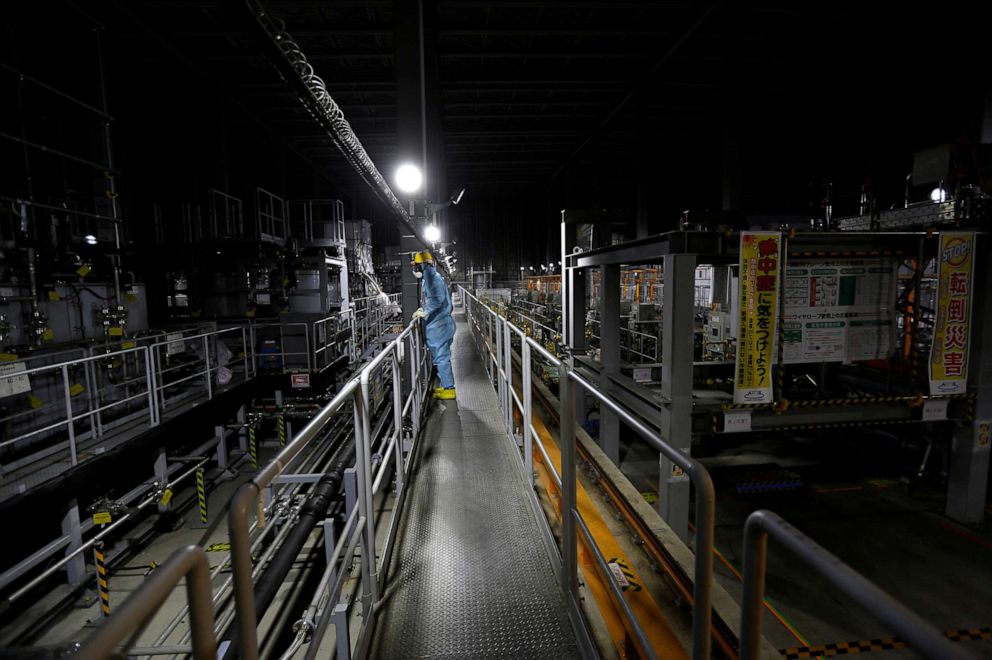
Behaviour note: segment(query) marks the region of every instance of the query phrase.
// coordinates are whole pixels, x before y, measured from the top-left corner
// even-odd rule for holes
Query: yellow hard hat
[[[430,252],[422,251],[414,254],[412,263],[417,264],[421,264],[426,263],[433,264],[433,258]]]

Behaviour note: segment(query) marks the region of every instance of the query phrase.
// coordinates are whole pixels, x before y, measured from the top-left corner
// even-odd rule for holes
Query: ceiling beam
[[[599,123],[575,148],[572,152],[559,166],[550,177],[549,182],[554,180],[585,147],[626,105],[636,94],[641,85],[649,83],[658,70],[663,67],[701,26],[720,4],[719,0],[709,3],[690,17],[686,29],[682,31],[679,37],[670,43],[660,58],[642,75],[637,84],[625,94],[609,113],[605,115]]]

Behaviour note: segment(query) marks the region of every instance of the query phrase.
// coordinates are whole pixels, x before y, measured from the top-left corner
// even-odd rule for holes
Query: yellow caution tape
[[[108,512],[104,511],[93,514],[92,519],[94,525],[98,525],[107,524],[112,521],[112,515]]]
[[[206,549],[207,552],[225,552],[230,550],[230,543],[216,543],[209,545]]]

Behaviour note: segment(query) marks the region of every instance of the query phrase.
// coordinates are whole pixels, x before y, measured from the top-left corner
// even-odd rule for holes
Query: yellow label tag
[[[171,500],[173,496],[173,491],[168,488],[164,490],[160,499],[160,505],[167,506]]]
[[[0,353],[0,362],[5,361],[14,361],[18,359],[18,357],[16,354],[8,353]]]
[[[253,310],[248,310],[246,313],[246,317],[249,318],[253,318],[255,315],[255,311]]]
[[[111,336],[117,336],[115,337],[123,336],[123,328],[116,326],[110,326],[108,329],[108,335]]]
[[[85,277],[91,270],[90,266],[84,264],[78,268],[76,272],[81,277]]]
[[[54,333],[51,329],[47,329],[43,331],[41,336],[42,340],[49,341],[54,338]]]
[[[112,515],[108,512],[99,512],[92,515],[93,524],[98,525],[110,523],[112,520]]]
[[[76,396],[80,394],[86,390],[80,383],[76,383],[70,386],[69,391],[70,396]]]
[[[31,408],[36,409],[41,408],[43,401],[35,395],[29,394],[27,398]]]
[[[49,291],[47,295],[49,300],[55,302],[61,300],[60,294],[56,291]]]
[[[135,348],[136,344],[132,341],[124,341],[126,342],[122,342],[121,347],[123,349],[130,349]]]
[[[128,303],[134,303],[138,302],[138,296],[134,294],[130,293],[126,293],[125,296],[125,301]]]

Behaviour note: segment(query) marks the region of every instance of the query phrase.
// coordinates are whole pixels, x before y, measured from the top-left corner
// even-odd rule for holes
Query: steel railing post
[[[76,466],[78,461],[75,436],[71,396],[67,365],[63,365],[61,369],[63,377],[64,395],[66,410],[66,419],[69,442],[71,465]]]
[[[203,342],[205,369],[206,390],[207,388],[208,399],[212,399],[212,388],[209,351],[209,343],[208,338],[206,335],[202,338]]]
[[[393,357],[392,364],[394,433],[395,441],[394,453],[396,480],[396,491],[397,497],[402,490],[404,483],[403,438],[403,394],[401,380],[401,364],[399,351],[402,347],[402,339],[396,343],[396,351]]]
[[[355,391],[354,401],[356,459],[359,515],[366,518],[365,528],[362,533],[361,552],[363,590],[362,595],[363,616],[365,625],[370,625],[373,614],[373,606],[378,600],[377,573],[375,551],[375,534],[372,497],[372,476],[369,437],[368,394],[368,368],[361,373],[361,387]]]
[[[504,336],[503,341],[504,351],[503,355],[504,363],[504,369],[506,380],[506,393],[505,397],[506,409],[506,427],[511,437],[513,437],[514,403],[512,385],[512,348],[510,322],[507,318],[504,322]]]
[[[576,528],[573,516],[576,505],[576,472],[575,455],[576,449],[574,391],[575,385],[569,380],[569,366],[564,359],[559,362],[560,421],[562,498],[560,506],[562,523],[561,536],[562,551],[561,578],[561,588],[569,597],[578,603]]]
[[[146,346],[143,350],[145,359],[146,379],[146,385],[148,397],[150,420],[150,425],[154,426],[158,424],[157,411],[157,398],[155,395],[155,380],[152,365],[151,352]]]
[[[525,469],[527,482],[533,487],[534,483],[533,454],[531,427],[532,420],[531,345],[524,337],[521,341],[522,356],[521,361],[522,365],[523,415],[522,427]]]

